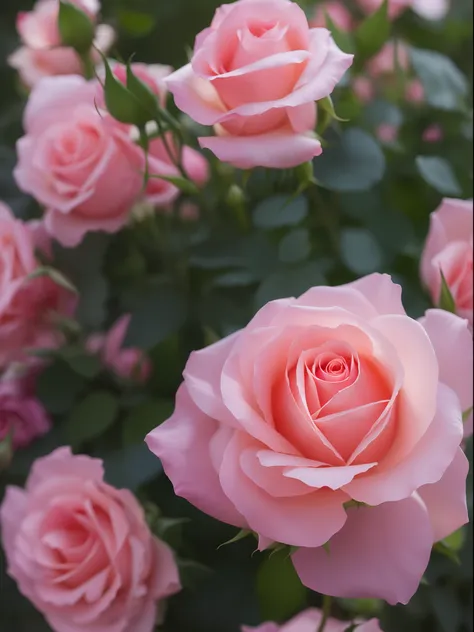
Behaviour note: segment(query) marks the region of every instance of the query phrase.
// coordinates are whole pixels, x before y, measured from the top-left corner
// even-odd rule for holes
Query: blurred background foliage
[[[155,365],[152,379],[144,389],[127,388],[92,368],[73,344],[63,350],[39,379],[39,397],[57,422],[53,431],[30,448],[16,455],[5,482],[22,483],[34,458],[64,443],[104,458],[109,483],[130,488],[152,509],[156,504],[167,517],[188,519],[171,527],[165,535],[179,552],[186,589],[171,601],[162,632],[238,632],[240,624],[256,624],[265,619],[284,620],[310,604],[320,604],[320,597],[302,588],[285,555],[252,555],[256,544],[249,538],[217,549],[236,534],[234,529],[208,518],[174,495],[172,487],[141,441],[146,432],[168,416],[188,353],[245,325],[258,308],[272,298],[298,294],[315,284],[340,284],[374,271],[387,272],[402,284],[407,312],[418,318],[431,304],[419,284],[418,265],[430,215],[444,196],[470,198],[472,194],[472,0],[454,0],[448,17],[441,23],[424,21],[409,11],[394,26],[394,34],[418,50],[438,52],[441,56],[414,55],[413,60],[427,92],[427,104],[414,106],[397,99],[377,99],[365,106],[358,102],[347,82],[333,95],[338,115],[350,118],[350,124],[335,124],[325,136],[327,147],[322,157],[315,160],[315,175],[321,185],[276,213],[275,208],[295,187],[291,174],[254,172],[249,182],[252,229],[249,233],[226,203],[217,209],[212,234],[205,222],[178,228],[172,217],[150,217],[113,237],[91,235],[75,250],[56,249],[56,265],[75,282],[81,293],[78,320],[86,331],[104,329],[124,310],[133,313],[128,342],[148,350]],[[424,582],[408,607],[383,607],[379,602],[338,600],[334,613],[349,619],[353,613],[380,614],[384,632],[472,632],[472,523],[434,553]],[[118,45],[112,55],[126,60],[133,52],[137,61],[183,65],[197,33],[209,23],[218,0],[103,0],[103,20],[118,28]],[[33,202],[18,191],[12,177],[15,141],[21,134],[21,119],[25,96],[5,60],[18,44],[14,23],[17,12],[32,7],[28,0],[3,0],[0,9],[0,198],[10,204],[18,216],[27,218],[38,213]],[[0,576],[0,619],[2,632],[45,632],[48,628],[3,572]],[[378,126],[388,123],[400,127],[397,139],[390,143],[376,140]],[[225,187],[232,183],[233,173],[212,162],[215,181]],[[443,129],[443,139],[433,144],[423,141],[423,131],[434,123]],[[472,521],[472,470],[468,494]],[[300,2],[311,13],[315,2]],[[215,200],[206,200],[211,209]]]

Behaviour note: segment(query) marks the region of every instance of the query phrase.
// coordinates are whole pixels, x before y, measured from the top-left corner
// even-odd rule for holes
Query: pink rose
[[[74,312],[75,300],[71,293],[59,286],[46,276],[29,278],[40,265],[35,254],[35,249],[41,249],[47,255],[48,246],[38,223],[26,223],[16,219],[8,208],[0,202],[0,371],[14,361],[23,360],[28,349],[34,347],[56,347],[62,340],[54,325],[54,313],[69,316]]]
[[[438,20],[444,18],[449,8],[449,0],[389,0],[388,4],[389,16],[392,20],[396,18],[407,9],[410,8],[422,17],[429,20]],[[369,14],[375,12],[382,5],[382,0],[357,0],[363,11]]]
[[[151,365],[149,360],[146,356],[143,351],[137,348],[122,348],[132,316],[127,314],[121,317],[114,325],[107,334],[95,334],[89,337],[86,345],[89,352],[95,354],[99,354],[105,366],[122,378],[130,380],[131,379],[142,382],[147,380],[151,372]]]
[[[428,289],[434,303],[438,304],[440,298],[441,284],[441,270],[453,297],[457,313],[462,317],[467,319],[472,327],[473,321],[473,201],[469,201],[453,199],[444,199],[439,208],[431,214],[429,232],[422,256],[420,271],[422,281]]]
[[[45,225],[49,233],[65,246],[76,246],[88,231],[116,232],[127,222],[130,210],[140,195],[143,182],[144,161],[143,152],[133,143],[127,127],[118,123],[104,112],[99,114],[94,101],[97,85],[78,76],[44,78],[32,91],[25,111],[24,124],[26,134],[17,142],[18,160],[14,173],[19,188],[33,196],[46,207]]]
[[[406,45],[401,42],[397,42],[389,41],[382,48],[367,64],[367,69],[372,77],[379,77],[385,75],[391,75],[395,73],[397,68],[397,63],[403,71],[408,71],[410,66],[409,54]]]
[[[325,29],[310,29],[304,12],[297,4],[288,0],[240,0],[217,9],[211,25],[197,36],[191,62],[168,77],[166,82],[179,108],[200,124],[213,126],[217,136],[199,138],[201,146],[209,149],[221,160],[243,169],[259,166],[274,168],[291,168],[309,160],[321,153],[321,146],[314,134],[316,119],[316,101],[327,97],[352,63],[353,56],[345,54],[336,46],[329,31]]]
[[[1,378],[0,383],[0,441],[11,433],[13,449],[24,448],[38,437],[47,433],[51,427],[51,421],[42,405],[26,387],[27,383],[22,379]]]
[[[363,103],[367,103],[374,99],[376,93],[373,81],[370,78],[362,76],[358,76],[353,79],[352,86],[353,90],[356,95]]]
[[[75,51],[71,48],[60,46],[61,40],[57,24],[59,4],[59,0],[38,0],[32,11],[19,13],[17,19],[17,29],[23,45],[9,57],[8,62],[12,67],[19,71],[21,79],[27,87],[32,87],[43,77],[57,75],[82,74],[82,64]],[[115,38],[115,34],[112,28],[106,25],[97,25],[94,46],[105,53],[110,48]],[[88,14],[89,18],[95,22],[99,8],[99,2],[95,0],[72,0],[73,4]],[[93,48],[92,53],[93,60],[97,63],[100,59],[99,55]]]
[[[460,447],[463,431],[460,397],[441,377],[433,336],[448,339],[453,359],[466,352],[456,329],[464,323],[451,314],[457,325],[446,330],[426,328],[406,315],[401,300],[401,288],[386,275],[374,274],[340,287],[314,287],[297,299],[274,300],[262,308],[244,329],[190,356],[177,395],[175,412],[170,419],[150,433],[145,441],[159,458],[177,493],[217,519],[258,533],[260,550],[276,542],[300,547],[293,555],[294,565],[304,585],[321,593],[350,598],[382,598],[390,603],[407,602],[415,592],[428,563],[433,543],[467,522],[465,481],[469,464]],[[425,504],[425,489],[436,490]]]
[[[315,9],[313,18],[310,22],[310,26],[313,28],[318,27],[326,27],[326,14],[330,18],[337,28],[343,31],[350,31],[353,26],[353,19],[350,12],[340,0],[330,0],[317,5]]]
[[[242,632],[316,632],[322,620],[322,612],[314,608],[310,608],[299,614],[283,625],[279,625],[272,622],[267,622],[256,627],[242,626]],[[339,621],[333,618],[329,618],[325,624],[324,628],[324,632],[346,632],[349,628],[351,623],[347,621]],[[382,632],[376,619],[371,620],[356,626],[353,632]]]
[[[420,80],[416,79],[411,79],[408,83],[406,87],[405,94],[407,101],[411,103],[418,104],[423,103],[425,99],[425,93],[423,85]]]
[[[376,132],[378,138],[384,143],[390,144],[395,142],[398,138],[399,128],[395,125],[388,123],[383,123],[377,127]]]
[[[17,487],[8,487],[0,511],[0,521],[9,574],[17,583],[20,590],[44,616],[54,632],[153,632],[162,600],[180,589],[178,571],[171,551],[166,544],[153,537],[146,523],[143,511],[135,498],[129,491],[115,489],[104,482],[102,461],[81,455],[74,456],[68,448],[60,448],[34,463],[24,490]]]

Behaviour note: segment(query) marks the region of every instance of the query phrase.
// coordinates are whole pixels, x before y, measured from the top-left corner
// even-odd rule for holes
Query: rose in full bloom
[[[449,0],[388,0],[388,8],[389,16],[392,20],[396,18],[407,9],[410,8],[424,18],[430,20],[438,20],[444,18],[449,8]],[[380,8],[383,0],[357,0],[363,11],[369,14],[374,12]]]
[[[123,348],[123,344],[131,321],[131,316],[128,313],[119,319],[111,328],[107,334],[93,334],[89,338],[86,345],[89,352],[100,356],[105,366],[122,378],[130,380],[146,381],[150,374],[151,370],[151,366],[150,362],[141,349],[135,348]]]
[[[22,82],[28,87],[32,87],[43,77],[57,75],[82,74],[82,65],[79,57],[72,48],[61,46],[61,41],[58,25],[59,0],[38,0],[32,11],[19,13],[17,19],[17,30],[22,41],[22,46],[11,55],[8,60],[9,64],[19,72]],[[114,30],[109,25],[97,25],[94,46],[105,53],[111,46],[115,38]],[[95,23],[100,6],[98,0],[71,0],[77,7],[86,13],[91,20]],[[93,60],[97,63],[101,58],[93,48],[91,52]]]
[[[297,4],[288,0],[240,0],[218,8],[210,26],[197,36],[191,62],[168,77],[166,82],[179,108],[200,124],[214,126],[216,135],[199,139],[202,147],[209,149],[221,160],[243,169],[259,166],[274,168],[290,168],[310,160],[321,153],[321,146],[314,134],[316,119],[316,101],[329,96],[352,62],[352,56],[344,53],[336,46],[329,31],[323,28],[310,29],[304,12]]]
[[[15,218],[9,208],[0,203],[0,371],[15,361],[24,359],[28,349],[35,347],[55,347],[60,343],[61,337],[54,324],[54,314],[69,316],[74,312],[75,300],[71,293],[46,276],[30,278],[40,265],[35,252],[37,248],[47,255],[49,246],[39,223],[26,223]]]
[[[18,187],[36,198],[45,208],[45,227],[63,246],[76,246],[88,231],[116,232],[127,222],[130,210],[140,195],[143,183],[144,155],[131,139],[129,128],[120,124],[104,112],[99,114],[94,100],[98,84],[77,76],[62,76],[43,79],[32,91],[25,111],[24,124],[26,134],[17,143],[18,161],[14,173]]]
[[[256,627],[242,626],[242,632],[316,632],[322,620],[322,612],[314,608],[310,608],[299,614],[286,623],[281,625],[271,622],[264,623]],[[347,621],[339,621],[333,618],[329,618],[326,622],[324,628],[324,632],[346,632],[351,624]],[[377,619],[373,619],[358,625],[354,628],[354,632],[381,632]]]
[[[30,381],[20,376],[7,376],[0,377],[0,441],[4,439],[7,435],[11,436],[13,449],[23,448],[30,444],[34,439],[47,433],[51,427],[51,422],[46,411],[29,387]]]
[[[337,28],[343,31],[350,31],[353,26],[353,19],[350,12],[340,0],[329,0],[316,6],[312,20],[310,20],[310,27],[323,27],[327,26],[326,21],[326,16],[329,16],[330,20],[334,23]]]
[[[273,301],[264,306],[243,330],[190,355],[171,418],[147,435],[147,445],[160,459],[176,493],[217,519],[257,533],[261,550],[276,542],[299,547],[291,558],[304,585],[321,593],[350,598],[382,598],[390,603],[407,602],[415,592],[428,563],[432,545],[467,522],[465,481],[469,464],[460,446],[463,436],[462,409],[457,380],[444,381],[437,349],[441,343],[463,367],[467,351],[460,331],[468,323],[448,313],[450,327],[426,327],[407,316],[401,301],[401,288],[386,275],[374,274],[340,287],[314,287],[300,297]]]
[[[421,279],[429,291],[434,304],[439,304],[442,282],[441,273],[442,271],[454,300],[456,311],[460,316],[467,319],[472,327],[473,321],[473,200],[444,199],[439,208],[431,214],[429,232],[422,256],[420,269]]]
[[[104,482],[102,462],[87,456],[73,455],[69,448],[59,448],[49,455],[35,461],[24,489],[8,486],[0,512],[0,522],[9,575],[16,581],[19,589],[45,617],[54,632],[153,632],[163,600],[180,589],[179,576],[172,552],[165,543],[153,537],[146,523],[143,511],[134,496],[127,490],[116,489]]]

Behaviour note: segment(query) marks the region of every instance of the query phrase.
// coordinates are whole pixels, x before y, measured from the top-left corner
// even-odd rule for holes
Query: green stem
[[[330,617],[332,602],[332,596],[323,595],[323,615],[317,631],[318,632],[324,632],[325,627]]]

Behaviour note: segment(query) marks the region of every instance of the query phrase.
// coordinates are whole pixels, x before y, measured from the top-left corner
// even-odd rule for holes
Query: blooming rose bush
[[[466,53],[472,41],[472,4],[465,0],[387,0],[388,13],[380,0],[250,0],[160,3],[80,0],[20,0],[0,7],[0,138],[0,328],[0,549],[0,628],[49,632],[392,632],[403,630],[466,632],[471,618],[472,480],[473,364],[472,315],[472,68]]]
[[[101,461],[82,455],[74,456],[68,448],[59,448],[50,455],[37,461],[33,467],[25,488],[9,487],[0,510],[0,519],[9,574],[15,578],[21,590],[44,615],[55,632],[79,632],[86,630],[105,632],[152,632],[164,599],[180,590],[178,570],[171,551],[166,544],[152,536],[136,499],[126,490],[115,489],[104,482]]]
[[[400,288],[385,276],[374,275],[338,288],[315,287],[297,299],[284,299],[266,304],[244,330],[189,356],[173,416],[147,436],[148,447],[159,457],[177,493],[220,520],[257,532],[261,550],[277,542],[299,547],[292,560],[304,584],[319,592],[344,597],[381,597],[390,603],[407,602],[415,591],[426,568],[433,543],[466,524],[465,483],[468,465],[460,446],[463,430],[458,380],[453,390],[442,378],[442,358],[437,358],[438,338],[450,336],[450,353],[465,351],[455,331],[467,326],[454,315],[449,331],[437,324],[427,329],[407,316],[400,299]],[[424,490],[428,489],[429,501],[424,503]],[[361,578],[359,570],[361,563],[366,571]],[[322,546],[329,542],[330,554]]]
[[[17,28],[22,44],[8,59],[10,65],[18,71],[22,81],[26,86],[32,88],[41,78],[56,75],[83,74],[81,59],[72,48],[61,46],[61,39],[57,24],[59,5],[59,0],[38,0],[31,11],[19,13],[17,19]],[[114,30],[109,25],[101,24],[96,26],[96,35],[94,46],[105,54],[112,45],[115,38]],[[73,0],[72,3],[85,12],[94,23],[100,8],[99,2],[95,0]],[[94,51],[93,56],[96,63],[100,62],[100,55]]]
[[[290,168],[309,160],[321,153],[321,145],[313,134],[316,123],[316,101],[329,96],[352,62],[352,56],[344,53],[337,47],[327,29],[310,29],[305,14],[295,3],[288,0],[241,0],[233,4],[223,5],[216,13],[210,27],[201,32],[197,37],[191,62],[168,77],[166,83],[180,109],[201,125],[213,125],[216,136],[199,138],[201,147],[209,149],[221,160],[243,169],[259,166],[275,168]]]
[[[434,303],[438,305],[442,284],[441,272],[453,297],[457,313],[468,320],[471,327],[473,323],[473,201],[445,199],[436,211],[430,215],[430,228],[421,261],[421,278],[429,292]]]

